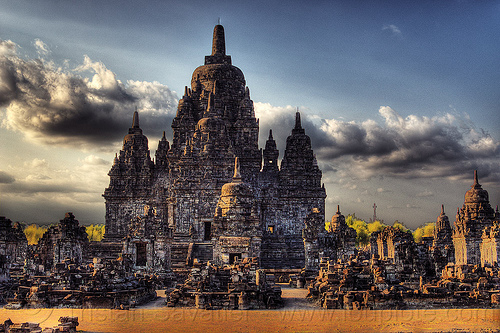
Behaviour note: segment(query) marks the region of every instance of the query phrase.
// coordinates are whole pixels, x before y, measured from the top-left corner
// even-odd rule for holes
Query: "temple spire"
[[[445,214],[444,209],[444,204],[442,204],[441,209],[441,215],[444,215]]]
[[[233,177],[233,182],[241,182],[240,165],[239,158],[237,157],[235,157],[235,169]]]
[[[295,122],[295,129],[302,129],[301,122],[300,113],[297,107]]]
[[[270,129],[269,132],[269,136],[268,140],[273,140],[272,129]]]
[[[219,55],[226,55],[225,44],[225,38],[224,29],[222,25],[219,24],[215,26],[213,34],[212,52],[212,56]]]
[[[132,128],[139,128],[139,117],[137,109],[136,110],[134,113],[133,117],[133,121]]]
[[[474,170],[474,185],[479,185],[478,179],[477,170]]]

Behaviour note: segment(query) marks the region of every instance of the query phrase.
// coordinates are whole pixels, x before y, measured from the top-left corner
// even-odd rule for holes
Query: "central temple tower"
[[[137,248],[127,247],[129,253],[144,253],[136,261],[148,265],[158,257],[148,251],[163,251],[170,254],[173,268],[189,265],[194,259],[205,261],[217,258],[227,260],[257,255],[263,268],[302,268],[304,264],[304,246],[302,238],[303,221],[313,210],[324,217],[325,190],[321,183],[322,174],[317,165],[309,137],[302,126],[298,111],[295,126],[288,138],[280,170],[278,161],[279,153],[271,131],[263,152],[258,146],[259,124],[244,76],[240,69],[232,65],[231,57],[226,54],[224,28],[217,24],[213,30],[212,53],[205,57],[205,64],[195,69],[192,75],[190,87],[186,87],[178,105],[176,117],[172,121],[173,136],[171,145],[163,134],[152,162],[147,139],[139,125],[139,112],[135,113],[129,132],[109,174],[111,183],[104,193],[106,201],[106,241],[115,243],[115,249],[123,239],[134,240]],[[242,210],[235,215],[222,213],[230,200],[242,199],[251,210]],[[138,238],[135,231],[144,229],[140,224],[155,226],[153,230],[162,230],[163,239],[150,239],[154,233],[145,234]],[[236,196],[230,195],[223,189],[240,188],[242,183],[252,195],[248,196],[238,192]],[[234,178],[236,158],[238,162],[238,177]]]
[[[169,191],[169,203],[168,214],[175,227],[175,235],[184,238],[188,235],[194,241],[209,240],[209,230],[222,186],[231,181],[235,157],[239,158],[243,180],[256,187],[256,178],[261,168],[261,155],[258,145],[258,122],[255,116],[253,105],[242,71],[231,64],[231,57],[226,55],[224,29],[221,25],[216,25],[213,33],[212,54],[205,57],[205,64],[195,69],[191,81],[191,88],[186,87],[183,98],[179,102],[177,114],[172,123],[173,135],[173,143],[167,155],[169,175],[172,181]]]

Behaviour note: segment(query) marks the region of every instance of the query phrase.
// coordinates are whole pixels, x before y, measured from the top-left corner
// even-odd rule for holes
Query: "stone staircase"
[[[302,239],[298,237],[268,234],[263,237],[261,248],[261,267],[265,269],[269,268],[284,269],[295,269],[304,267],[305,257],[304,245]]]
[[[197,259],[199,263],[200,262],[205,263],[213,260],[213,246],[211,242],[207,242],[203,243],[194,243],[192,258]]]
[[[173,243],[171,249],[171,263],[172,269],[181,269],[186,267],[186,261],[188,254],[189,243]]]

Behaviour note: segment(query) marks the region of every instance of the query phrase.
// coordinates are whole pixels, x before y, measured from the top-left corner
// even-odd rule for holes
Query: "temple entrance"
[[[205,222],[204,225],[205,225],[204,232],[204,240],[211,240],[211,222]]]
[[[241,253],[230,253],[229,256],[229,263],[232,264],[237,260],[240,261],[242,256]]]
[[[146,248],[147,244],[145,243],[136,243],[136,266],[146,266],[147,262],[147,253]]]

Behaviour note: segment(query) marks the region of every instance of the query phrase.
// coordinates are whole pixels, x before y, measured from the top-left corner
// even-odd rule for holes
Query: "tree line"
[[[40,226],[36,224],[32,224],[27,226],[23,230],[27,238],[29,245],[36,245],[43,235],[52,225],[47,226],[43,225]],[[89,241],[102,241],[105,231],[105,224],[93,224],[92,225],[86,226],[86,230]]]
[[[389,226],[382,221],[378,220],[368,223],[363,220],[356,217],[355,214],[350,214],[346,216],[346,224],[357,232],[356,242],[356,246],[363,247],[369,244],[370,237],[373,232],[380,231]],[[392,226],[401,230],[412,234],[414,239],[417,243],[421,242],[422,237],[426,237],[433,236],[435,225],[435,223],[427,223],[419,227],[413,231],[409,229],[402,223],[396,220]],[[24,232],[30,245],[35,245],[51,225],[45,226],[39,226],[35,224],[24,227]],[[89,241],[102,241],[105,231],[105,224],[93,224],[85,227]],[[327,229],[331,221],[325,221],[325,228]]]
[[[355,214],[348,214],[345,219],[347,225],[355,230],[357,234],[356,241],[356,246],[363,247],[369,244],[370,238],[373,232],[381,231],[389,225],[384,224],[383,220],[378,220],[370,222],[365,221],[356,217]],[[419,227],[414,231],[410,230],[402,223],[396,220],[392,226],[404,232],[411,233],[416,243],[420,243],[423,237],[433,236],[435,225],[435,223],[427,223],[424,225]],[[325,222],[325,228],[328,229],[330,221]]]

